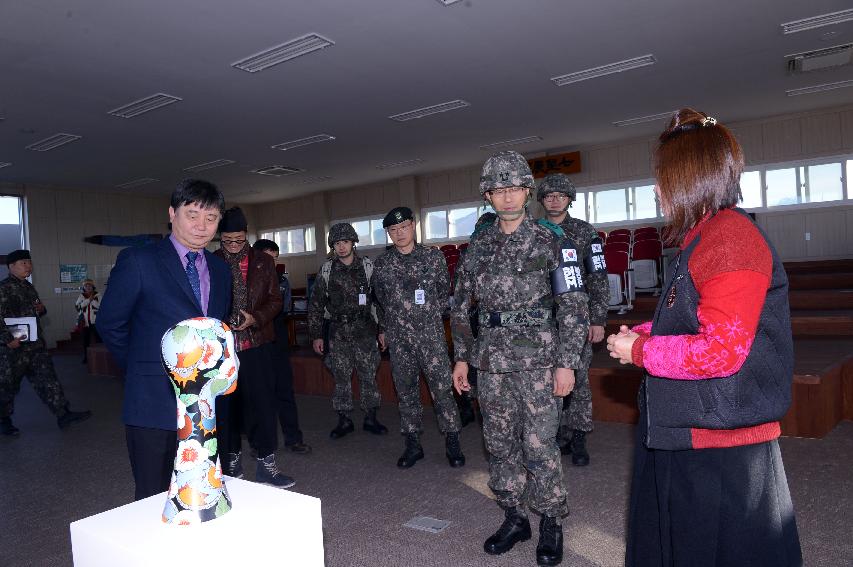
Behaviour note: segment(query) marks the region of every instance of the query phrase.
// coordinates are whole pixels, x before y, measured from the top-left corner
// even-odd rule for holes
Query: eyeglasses
[[[514,196],[518,194],[527,188],[521,187],[505,187],[489,190],[488,193],[494,197],[499,196],[507,195]]]
[[[390,235],[393,235],[406,232],[412,228],[413,224],[411,221],[407,221],[405,224],[401,224],[390,227],[387,230]]]
[[[561,193],[552,193],[547,195],[542,199],[545,201],[564,201],[569,199],[568,195]]]
[[[221,242],[225,245],[242,245],[246,243],[247,241],[246,239],[236,240],[230,240],[222,239]]]

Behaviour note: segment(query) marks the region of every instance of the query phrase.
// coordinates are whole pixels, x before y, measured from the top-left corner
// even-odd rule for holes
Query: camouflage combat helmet
[[[566,194],[573,202],[576,198],[576,189],[567,175],[560,173],[553,173],[545,176],[539,186],[536,197],[540,203],[547,194],[555,192]]]
[[[524,187],[535,190],[535,184],[531,170],[525,158],[517,152],[511,150],[498,153],[488,158],[484,164],[480,180],[480,191],[481,195],[493,189],[509,187]]]
[[[356,244],[359,240],[357,233],[351,224],[347,223],[337,223],[330,228],[328,239],[329,248],[332,248],[337,241],[348,240]]]

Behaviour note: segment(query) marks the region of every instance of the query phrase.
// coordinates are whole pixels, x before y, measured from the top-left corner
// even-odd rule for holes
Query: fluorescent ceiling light
[[[36,142],[27,146],[26,149],[37,151],[48,151],[73,142],[82,138],[82,136],[65,133],[59,133],[52,136]]]
[[[822,92],[849,87],[853,87],[853,80],[847,80],[845,81],[835,82],[794,89],[785,91],[787,96],[795,96]]]
[[[557,86],[562,86],[586,80],[648,66],[656,63],[656,58],[651,54],[642,56],[571,73],[550,78]]]
[[[462,0],[437,0],[437,1],[445,6],[449,6],[456,3],[460,2]]]
[[[252,170],[249,172],[258,174],[279,177],[303,172],[304,170],[297,168],[278,165],[274,165]]]
[[[0,168],[2,168],[7,167],[12,165],[12,163],[8,162],[0,162]]]
[[[841,11],[825,14],[803,19],[781,24],[783,34],[787,34],[796,33],[821,27],[845,22],[853,20],[853,8]]]
[[[306,54],[334,45],[334,42],[316,33],[310,33],[287,42],[265,50],[233,63],[233,67],[252,73],[260,71]]]
[[[223,159],[219,159],[213,161],[197,164],[186,168],[182,171],[189,172],[197,172],[215,168],[232,164],[237,163],[233,160]]]
[[[633,118],[612,122],[613,126],[621,127],[630,126],[650,122],[652,122],[672,117],[676,111],[670,111],[666,112]]]
[[[162,93],[159,93],[137,100],[123,106],[108,111],[108,114],[119,117],[126,118],[131,118],[154,110],[184,100],[175,96]]]
[[[127,189],[133,188],[160,181],[158,179],[150,178],[141,178],[134,180],[130,181],[117,185],[116,184],[116,188]]]
[[[284,151],[311,144],[335,140],[335,137],[327,134],[321,134],[317,135],[282,143],[271,146],[272,149],[282,150]]]
[[[492,150],[507,147],[513,147],[519,145],[530,143],[538,141],[542,141],[542,137],[538,136],[530,136],[527,137],[497,142],[480,146],[480,150]]]
[[[305,185],[318,183],[332,180],[334,178],[330,176],[317,176],[319,177],[309,178],[304,180],[300,182],[301,185]]]
[[[403,122],[453,110],[469,107],[471,105],[466,101],[457,99],[435,105],[417,109],[402,113],[389,116],[389,118],[396,121]]]
[[[416,165],[424,162],[426,160],[419,158],[408,160],[403,161],[386,163],[375,166],[381,170],[414,165]]]

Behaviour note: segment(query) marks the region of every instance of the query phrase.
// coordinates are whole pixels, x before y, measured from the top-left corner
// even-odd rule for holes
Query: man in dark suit
[[[139,500],[168,489],[176,452],[176,404],[174,392],[161,364],[160,344],[163,334],[174,324],[188,318],[205,316],[226,320],[230,309],[231,279],[229,268],[224,261],[203,249],[215,234],[224,210],[224,198],[215,185],[201,180],[189,179],[180,183],[172,195],[169,210],[172,234],[160,242],[137,248],[127,248],[121,252],[111,273],[96,324],[98,332],[116,360],[126,371],[123,412],[128,450],[136,487],[135,498]]]

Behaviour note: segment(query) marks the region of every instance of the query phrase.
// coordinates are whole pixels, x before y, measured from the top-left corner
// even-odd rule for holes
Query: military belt
[[[553,318],[551,309],[536,308],[538,309],[519,310],[496,312],[480,312],[479,317],[480,326],[485,327],[539,326],[549,323]]]

